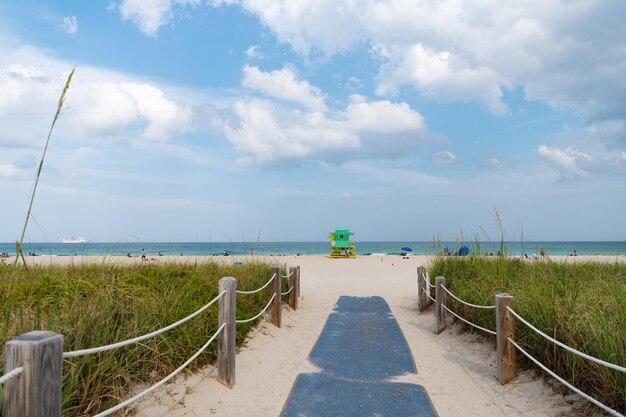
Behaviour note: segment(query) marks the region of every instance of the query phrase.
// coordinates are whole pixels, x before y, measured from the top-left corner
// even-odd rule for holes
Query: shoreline
[[[230,256],[194,255],[173,256],[169,255],[157,256],[148,256],[144,262],[140,256],[83,255],[69,256],[54,255],[38,256],[25,256],[27,265],[65,265],[109,263],[119,265],[163,264],[176,263],[196,263],[217,262],[234,264],[240,262],[258,262],[297,263],[297,259],[329,259],[327,255],[234,255]],[[544,258],[525,258],[518,256],[508,255],[510,259],[516,258],[528,262],[564,262],[569,263],[600,262],[605,263],[609,262],[626,263],[626,255],[606,255],[548,256]],[[357,255],[356,259],[330,259],[333,262],[348,262],[365,259],[386,260],[399,263],[418,262],[426,263],[438,256],[432,255],[412,255],[407,258],[399,255],[371,255],[361,256]],[[15,256],[0,259],[9,266],[15,262]],[[489,259],[497,259],[497,256],[483,256]]]

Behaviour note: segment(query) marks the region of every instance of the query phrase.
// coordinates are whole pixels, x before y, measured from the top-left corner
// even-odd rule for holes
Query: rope
[[[450,313],[457,318],[470,325],[476,328],[493,335],[496,335],[496,332],[477,325],[463,318],[455,313],[451,310],[447,308],[443,303],[442,307]]]
[[[288,279],[289,278],[292,276],[294,272],[293,271],[287,275],[282,275],[282,278]]]
[[[292,286],[288,291],[283,293],[281,291],[281,295],[287,295],[291,292],[294,287]]]
[[[507,310],[518,319],[523,323],[536,332],[545,338],[561,347],[570,352],[578,355],[582,357],[591,361],[622,372],[626,372],[626,368],[624,367],[607,362],[586,354],[568,346],[561,342],[549,336],[538,329],[532,325],[524,319],[512,309],[507,306]]]
[[[269,307],[276,296],[276,293],[274,293],[265,308],[257,315],[251,318],[247,319],[239,320],[235,320],[237,324],[238,323],[245,323],[253,321],[260,317]]]
[[[573,391],[607,412],[612,415],[618,417],[625,417],[625,416],[603,404],[597,400],[575,387],[560,377],[542,364],[523,349],[510,338],[506,339],[511,343],[522,353],[529,359],[546,372],[567,387]]]
[[[429,280],[427,279],[425,274],[422,276],[424,281],[427,285],[428,287],[432,288],[436,288],[436,285],[430,284]]]
[[[111,414],[123,408],[148,394],[167,382],[185,368],[203,352],[209,345],[222,331],[225,327],[227,323],[223,323],[212,337],[190,358],[182,365],[163,379],[142,392],[119,404],[92,417],[103,417]]]
[[[495,305],[489,306],[471,304],[459,298],[450,291],[443,285],[440,286],[451,296],[451,297],[460,302],[471,307],[482,309],[495,309],[496,307]]]
[[[427,293],[428,294],[426,294],[428,298],[434,302],[436,302],[436,300]]]
[[[276,276],[276,273],[274,273],[268,282],[264,285],[258,289],[250,291],[244,291],[236,290],[236,293],[239,294],[253,294],[259,292],[264,289],[273,281]]]
[[[94,348],[72,351],[63,353],[62,358],[68,358],[77,357],[106,351],[142,341],[166,332],[182,324],[198,315],[208,308],[218,300],[223,297],[227,290],[223,290],[222,292],[207,304],[192,314],[170,325],[156,331],[130,339],[112,344]]]
[[[16,376],[17,376],[23,372],[24,368],[20,366],[12,370],[4,375],[0,377],[0,385],[4,384],[6,382]]]

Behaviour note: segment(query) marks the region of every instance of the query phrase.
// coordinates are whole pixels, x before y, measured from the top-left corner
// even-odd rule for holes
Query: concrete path
[[[393,382],[394,378],[416,373],[414,361],[404,336],[383,297],[355,297],[341,296],[338,301],[309,357],[309,361],[321,370],[320,372],[299,374],[281,415],[285,417],[365,417],[437,417],[436,413],[423,387],[417,384]]]

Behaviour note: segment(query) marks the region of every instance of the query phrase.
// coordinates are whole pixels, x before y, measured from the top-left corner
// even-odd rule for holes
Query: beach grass
[[[622,366],[626,363],[626,264],[620,263],[535,261],[502,256],[494,257],[471,256],[467,257],[436,257],[429,266],[429,273],[432,284],[436,276],[445,276],[447,288],[460,298],[474,304],[494,305],[496,293],[508,293],[514,296],[514,310],[541,331],[578,350],[600,359]],[[518,321],[515,328],[515,339],[528,352],[549,368],[568,381],[605,404],[621,412],[625,411],[626,374],[583,359],[549,342]],[[449,307],[463,317],[481,326],[495,330],[495,310],[480,310],[466,306],[448,297]],[[518,353],[518,360],[523,364],[529,364],[522,355]]]
[[[191,314],[218,295],[218,279],[230,275],[237,279],[239,289],[251,290],[259,287],[269,279],[271,266],[263,263],[248,262],[240,266],[209,262],[194,264],[144,264],[132,266],[123,266],[104,263],[96,265],[15,267],[0,264],[0,349],[3,353],[5,341],[30,330],[51,330],[64,335],[64,351],[101,346],[152,332]],[[133,345],[97,354],[64,360],[63,377],[63,416],[91,415],[115,405],[129,397],[129,390],[140,385],[158,381],[178,367],[202,346],[217,330],[217,303],[197,317],[163,334]],[[270,289],[255,294],[237,297],[237,318],[247,318],[256,315],[268,302]],[[217,346],[215,342],[187,368],[191,371],[216,360]],[[247,333],[255,323],[237,324],[237,346],[241,346]],[[121,410],[117,415],[125,415]]]

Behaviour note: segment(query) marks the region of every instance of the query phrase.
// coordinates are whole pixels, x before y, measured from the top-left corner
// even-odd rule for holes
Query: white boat
[[[75,237],[71,236],[69,237],[63,238],[62,241],[64,243],[87,243],[87,241],[85,238],[81,237]]]

